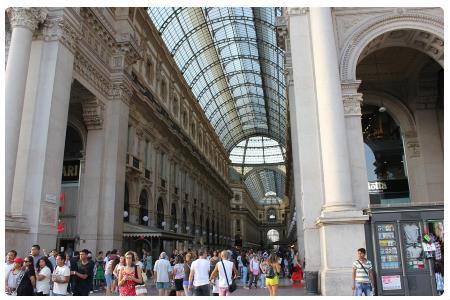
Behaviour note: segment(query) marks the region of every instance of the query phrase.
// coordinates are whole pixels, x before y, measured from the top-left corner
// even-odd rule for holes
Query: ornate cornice
[[[45,11],[40,8],[7,8],[7,12],[10,22],[12,28],[19,27],[23,27],[27,28],[33,32],[38,26],[40,22],[41,24],[45,19],[47,15]]]
[[[117,41],[114,45],[113,52],[114,50],[114,55],[112,61],[112,67],[115,69],[125,69],[133,64],[142,58],[142,49],[138,46],[136,41],[130,33],[122,33],[117,37]]]
[[[81,37],[81,32],[78,30],[63,17],[59,16],[52,19],[47,19],[44,24],[43,33],[43,37],[45,41],[59,41],[68,48],[74,55],[77,48]]]
[[[88,59],[82,53],[77,51],[75,54],[74,67],[74,72],[77,73],[87,81],[101,93],[107,97],[111,92],[109,79]]]

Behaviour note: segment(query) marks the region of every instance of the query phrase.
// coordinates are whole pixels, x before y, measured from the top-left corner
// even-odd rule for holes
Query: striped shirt
[[[361,283],[368,283],[370,282],[368,274],[372,269],[372,265],[371,261],[367,260],[365,262],[361,261],[360,260],[361,264],[360,264],[357,259],[353,264],[353,270],[354,268],[356,270],[356,274],[355,281]],[[360,265],[362,264],[364,267],[364,268]],[[365,267],[366,271],[364,269]],[[367,270],[367,274],[366,272]]]

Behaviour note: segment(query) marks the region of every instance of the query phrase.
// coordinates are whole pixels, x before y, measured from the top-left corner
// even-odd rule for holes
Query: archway
[[[278,247],[278,243],[280,239],[280,235],[278,231],[279,230],[271,229],[267,232],[266,237],[267,235],[267,243],[269,246],[273,246],[274,249],[277,249]]]
[[[148,219],[149,221],[148,214],[148,195],[146,191],[147,190],[142,190],[139,197],[139,219],[138,223],[141,225],[148,226]]]

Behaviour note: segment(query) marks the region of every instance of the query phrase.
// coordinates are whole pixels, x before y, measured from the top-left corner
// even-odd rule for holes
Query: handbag
[[[224,265],[223,260],[221,260],[222,265],[224,270],[224,272],[226,279],[230,294],[231,293],[233,293],[237,288],[235,280],[233,278],[231,285],[230,284],[228,280],[228,275],[227,277],[226,269]]]
[[[145,284],[141,284],[137,285],[135,283],[135,291],[137,296],[142,296],[147,295],[147,288]],[[136,265],[134,266],[135,270],[135,278],[138,278],[137,273],[137,267]]]

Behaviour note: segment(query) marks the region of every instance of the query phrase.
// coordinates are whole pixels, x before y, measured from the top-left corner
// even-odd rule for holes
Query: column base
[[[321,216],[317,219],[316,224],[319,228],[321,245],[322,265],[320,272],[320,289],[321,295],[330,296],[339,296],[352,295],[351,282],[352,265],[356,257],[357,248],[366,248],[364,225],[369,219],[368,215],[363,215],[362,211],[351,210],[353,211],[334,211],[332,212],[322,211]]]
[[[29,243],[29,234],[30,228],[26,216],[20,215],[14,215],[7,214],[5,217],[5,250],[8,251],[12,249],[16,250],[21,258],[30,250]]]

